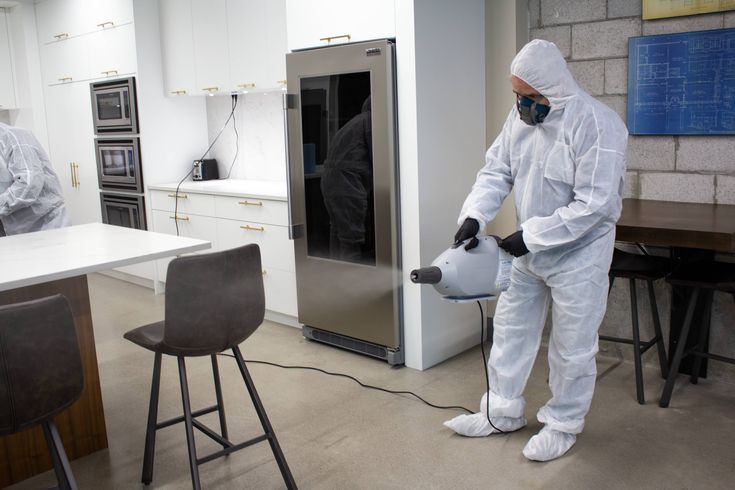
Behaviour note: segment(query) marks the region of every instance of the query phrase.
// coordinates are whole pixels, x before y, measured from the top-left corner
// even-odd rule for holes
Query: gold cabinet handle
[[[239,201],[238,203],[239,205],[250,206],[263,206],[263,202],[259,201],[251,201],[245,200],[243,201]]]
[[[80,187],[80,181],[78,175],[78,170],[79,166],[74,162],[72,162],[72,170],[74,178],[74,187]]]
[[[205,91],[210,93],[219,91],[219,87],[215,86],[211,87],[207,87],[202,89],[202,91]]]
[[[69,163],[70,167],[71,183],[73,188],[76,188],[75,174],[74,171],[74,163],[72,162]]]
[[[68,39],[69,35],[68,33],[61,33],[53,36],[55,39],[60,40]]]
[[[186,95],[187,93],[187,91],[185,90],[174,90],[176,91],[172,91],[171,94],[176,95]]]
[[[115,25],[113,21],[108,21],[101,23],[96,25],[104,30],[107,26],[115,27],[113,26]]]
[[[189,221],[191,219],[187,216],[170,216],[170,219],[185,221]]]
[[[178,194],[180,195],[174,194],[168,194],[168,197],[180,199],[187,199],[188,197],[188,195],[184,194]]]
[[[256,84],[254,83],[243,83],[236,86],[239,88],[248,89],[252,89],[256,87]]]
[[[351,40],[351,36],[350,34],[346,34],[344,35],[332,36],[328,37],[320,38],[320,41],[325,41],[329,44],[333,40],[338,39],[345,38],[349,41]]]
[[[262,276],[263,276],[267,275],[267,271],[266,270],[262,270]]]
[[[110,76],[112,74],[116,75],[118,74],[118,70],[110,70],[106,71],[103,71],[100,73],[106,76]]]
[[[243,225],[245,226],[240,226],[241,229],[249,231],[253,231],[264,232],[266,228],[262,227],[252,227],[248,225]]]
[[[278,79],[277,84],[284,85],[284,86],[287,85],[287,80],[279,80]]]
[[[64,78],[59,78],[58,81],[63,83],[70,82],[72,81],[72,77],[62,77]]]

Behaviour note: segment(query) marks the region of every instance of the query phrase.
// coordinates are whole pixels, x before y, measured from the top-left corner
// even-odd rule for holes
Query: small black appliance
[[[195,160],[193,166],[192,179],[195,181],[203,181],[219,179],[219,173],[216,159],[204,159],[202,160]]]

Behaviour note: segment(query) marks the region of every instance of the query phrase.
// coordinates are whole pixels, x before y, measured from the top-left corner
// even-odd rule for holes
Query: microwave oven
[[[101,138],[95,139],[97,170],[100,188],[104,190],[121,190],[139,193],[143,193],[143,183],[141,167],[139,140],[136,136],[132,138]]]
[[[121,134],[119,133],[134,134],[138,133],[138,118],[137,120],[135,77],[130,77],[122,79],[107,80],[90,84],[91,95],[95,134],[100,135],[112,133]]]

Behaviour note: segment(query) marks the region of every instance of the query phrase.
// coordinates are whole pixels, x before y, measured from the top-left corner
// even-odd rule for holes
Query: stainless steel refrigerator
[[[287,92],[284,96],[291,232],[295,248],[298,315],[305,337],[383,359],[392,364],[403,364],[402,336],[400,251],[394,44],[387,39],[293,52],[287,55]]]

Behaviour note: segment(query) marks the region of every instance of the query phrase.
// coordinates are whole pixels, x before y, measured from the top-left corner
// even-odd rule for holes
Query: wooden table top
[[[735,205],[689,203],[633,199],[624,199],[622,212],[616,228],[616,240],[642,243],[651,245],[705,249],[723,252],[735,252]]]

